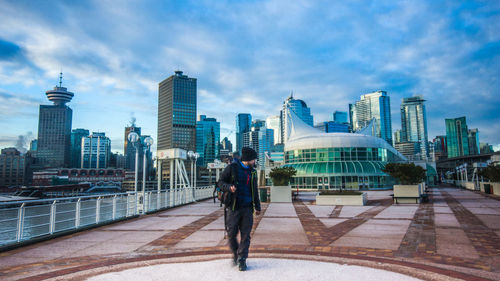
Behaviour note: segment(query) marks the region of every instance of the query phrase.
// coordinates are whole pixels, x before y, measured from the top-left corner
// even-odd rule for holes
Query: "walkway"
[[[256,265],[261,258],[272,258],[317,261],[362,266],[390,271],[426,280],[500,280],[500,202],[498,198],[486,197],[482,194],[446,187],[431,189],[430,203],[424,204],[392,205],[389,191],[370,191],[368,206],[318,206],[306,198],[293,204],[281,203],[263,204],[263,214],[255,219],[249,263],[250,268],[254,257]],[[210,200],[177,208],[27,246],[0,254],[0,280],[41,280],[53,278],[60,280],[83,280],[96,275],[144,266],[185,262],[197,262],[229,258],[223,227],[223,210]]]

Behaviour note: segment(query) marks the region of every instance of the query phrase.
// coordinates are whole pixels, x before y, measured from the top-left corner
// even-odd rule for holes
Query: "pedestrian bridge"
[[[298,201],[291,203],[262,203],[262,214],[255,218],[248,266],[255,276],[272,276],[282,272],[284,276],[304,276],[313,272],[300,269],[289,272],[283,269],[297,268],[300,260],[326,275],[310,275],[312,280],[330,279],[331,274],[346,272],[360,276],[393,278],[391,274],[403,274],[407,280],[417,279],[432,280],[500,280],[500,203],[499,198],[449,187],[431,188],[430,203],[419,204],[393,205],[389,191],[368,191],[368,206],[316,206],[312,196],[301,195]],[[196,276],[206,276],[200,270],[211,268],[210,264],[229,263],[230,255],[224,235],[223,211],[218,204],[209,199],[166,209],[99,226],[82,231],[35,243],[0,253],[0,280],[87,280],[130,280],[119,277],[140,275],[142,280],[154,280],[161,271],[166,280],[188,280]],[[220,269],[220,274],[232,275],[237,269],[227,266]],[[201,266],[187,267],[190,262],[195,262]],[[332,267],[320,267],[324,263],[330,263]],[[212,273],[210,278],[221,279]],[[371,270],[378,270],[372,274],[365,274]],[[360,267],[344,268],[339,265]]]

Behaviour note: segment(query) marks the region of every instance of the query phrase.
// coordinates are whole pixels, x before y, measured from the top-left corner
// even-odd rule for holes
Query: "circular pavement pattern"
[[[271,280],[275,281],[314,280],[350,280],[354,281],[359,280],[365,281],[372,280],[396,280],[400,281],[419,280],[402,274],[383,270],[359,266],[345,265],[334,263],[300,260],[265,258],[255,258],[247,260],[248,271],[244,272],[239,272],[237,267],[231,265],[231,261],[227,259],[223,259],[208,261],[164,264],[135,268],[117,272],[108,273],[92,277],[87,280],[96,281],[103,281],[118,280],[122,281],[149,280],[160,280],[164,281],[169,280],[181,281],[186,280],[201,280],[208,281],[215,280],[219,281],[224,280]]]

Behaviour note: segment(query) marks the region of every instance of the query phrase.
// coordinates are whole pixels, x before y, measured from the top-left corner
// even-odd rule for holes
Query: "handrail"
[[[157,191],[149,191],[145,193],[145,198],[142,198],[142,192],[133,192],[109,194],[103,194],[73,197],[53,198],[4,202],[0,203],[5,208],[0,208],[0,249],[33,239],[41,237],[49,237],[67,231],[77,231],[84,227],[99,225],[106,223],[173,207],[213,197],[213,186],[194,187]]]

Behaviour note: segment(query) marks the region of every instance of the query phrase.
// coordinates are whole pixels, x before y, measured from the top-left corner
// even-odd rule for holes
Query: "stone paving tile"
[[[418,205],[412,204],[406,204],[402,206],[400,205],[394,205],[384,210],[379,214],[374,218],[402,219],[411,219],[415,216],[414,215],[418,208]]]
[[[449,214],[453,214],[452,210],[448,207],[446,203],[445,202],[446,206],[436,206],[434,203],[434,212],[435,214],[440,213]]]
[[[186,238],[182,240],[173,247],[177,248],[189,248],[208,247],[217,246],[224,238],[224,230],[206,231],[202,230],[195,232]]]
[[[163,249],[171,247],[175,245],[195,232],[214,221],[223,216],[223,212],[220,208],[215,211],[211,213],[177,229],[167,234],[143,247],[143,251],[160,251]]]
[[[297,217],[297,215],[292,203],[272,203],[274,204],[270,204],[264,216],[277,217]]]
[[[475,215],[468,210],[462,205],[460,200],[468,200],[468,198],[462,191],[448,190],[448,192],[443,191],[443,195],[453,211],[462,228],[471,242],[477,252],[481,256],[481,261],[485,266],[489,266],[495,270],[500,270],[500,239],[492,229],[491,229],[480,219]],[[478,194],[470,193],[472,195],[476,195]]]
[[[434,212],[433,200],[435,195],[431,194],[429,197],[431,203],[424,204],[420,204],[418,208],[415,212],[409,227],[396,253],[397,256],[408,257],[412,257],[423,253],[432,254],[436,252],[435,237]]]
[[[132,252],[136,250],[147,243],[143,242],[127,242],[127,243],[112,241],[103,242],[96,244],[92,245],[83,249],[74,251],[64,257],[74,257],[102,255],[107,255],[121,253],[127,253]]]
[[[343,206],[338,216],[338,217],[342,217],[351,218],[359,215],[373,208],[373,206]]]
[[[224,230],[224,216],[221,216],[221,217],[209,224],[203,227],[201,230]]]
[[[479,259],[480,257],[462,229],[450,229],[436,228],[436,237],[437,253],[442,255],[459,257],[466,258]]]
[[[498,215],[476,215],[488,228],[495,229],[495,230],[500,229],[500,216]]]
[[[263,245],[283,244],[286,240],[286,244],[293,245],[308,245],[309,243],[299,219],[297,218],[288,218],[285,220],[278,218],[271,218],[263,217],[252,237],[252,243]]]
[[[320,218],[321,217],[327,218],[330,217],[330,216],[336,207],[336,206],[315,205],[306,205],[309,209],[315,216],[316,217]]]
[[[337,206],[336,205],[334,209],[329,216],[331,218],[335,218],[339,217],[341,212],[343,208],[342,204]]]
[[[454,214],[443,214],[439,213],[441,214],[435,214],[434,217],[435,225],[439,227],[460,227],[460,224],[456,218]]]
[[[487,207],[480,208],[468,207],[467,209],[472,213],[476,215],[500,215],[500,209],[498,209]]]
[[[319,220],[326,226],[324,227],[330,228],[338,224],[346,221],[348,219],[332,218],[320,218]]]
[[[410,220],[399,220],[395,221],[371,219],[352,230],[331,244],[331,246],[349,246],[353,247],[376,248],[396,250],[398,249],[401,242],[405,235],[410,224]]]

